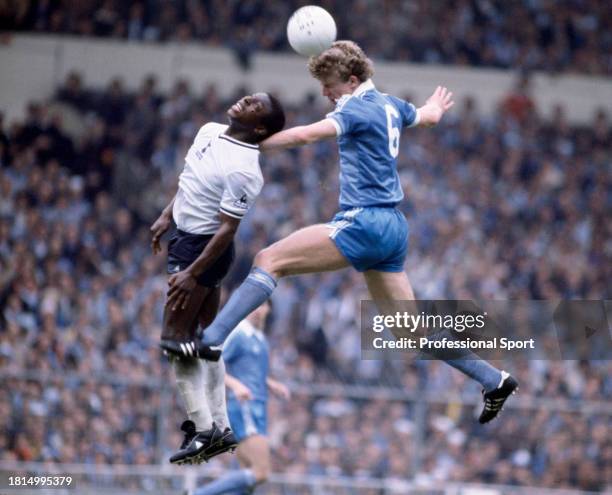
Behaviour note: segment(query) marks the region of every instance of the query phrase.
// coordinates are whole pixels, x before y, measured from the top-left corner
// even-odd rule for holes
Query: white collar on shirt
[[[362,83],[356,88],[352,94],[345,94],[340,97],[336,102],[335,110],[327,115],[327,117],[340,110],[341,110],[344,105],[350,98],[359,96],[367,91],[375,88],[373,81],[370,78]]]
[[[370,79],[368,79],[360,84],[355,90],[352,95],[353,96],[358,96],[363,93],[369,90],[375,89],[374,82]]]
[[[256,328],[251,322],[244,318],[240,325],[245,334],[249,337],[253,335],[262,341],[266,339],[262,331]]]

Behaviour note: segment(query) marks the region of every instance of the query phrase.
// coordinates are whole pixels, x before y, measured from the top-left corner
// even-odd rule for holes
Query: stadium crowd
[[[347,2],[343,0],[319,1],[336,19],[340,38],[354,39],[373,57],[415,62],[470,65],[579,72],[589,74],[612,74],[612,8],[609,2],[597,0],[566,1],[540,0],[524,0],[513,2],[490,0],[405,1],[397,0],[374,1],[362,0]],[[134,3],[115,0],[22,0],[11,10],[11,2],[0,3],[0,28],[123,39],[131,41],[202,42],[233,47],[246,67],[252,53],[258,50],[284,50],[288,48],[285,33],[286,20],[303,1],[260,0],[250,1],[143,0]],[[369,22],[354,22],[365,18]]]
[[[103,91],[88,89],[78,74],[71,74],[51,102],[30,103],[25,121],[8,126],[0,120],[0,374],[18,373],[0,390],[0,459],[43,460],[110,464],[163,462],[180,441],[181,406],[161,407],[162,392],[173,389],[169,369],[157,348],[166,287],[165,258],[151,255],[148,227],[174,194],[184,155],[200,125],[209,120],[224,122],[227,105],[213,86],[196,95],[185,82],[178,82],[169,96],[158,95],[154,78],[148,78],[133,95],[116,79]],[[507,410],[501,420],[483,428],[474,419],[472,404],[478,387],[439,362],[361,361],[358,313],[365,289],[361,276],[346,269],[336,273],[283,280],[275,294],[275,314],[270,329],[274,375],[297,384],[339,384],[338,395],[297,392],[289,403],[272,402],[270,422],[274,469],[279,472],[382,477],[400,484],[404,481],[452,480],[602,490],[612,480],[612,451],[609,414],[579,410],[582,402],[609,400],[612,393],[612,367],[609,361],[536,361],[509,364],[517,374],[523,398],[562,399],[577,411],[535,405]],[[561,106],[550,120],[541,119],[530,99],[508,95],[494,118],[483,118],[469,99],[436,129],[406,131],[401,143],[399,169],[406,197],[402,205],[411,226],[411,245],[406,269],[420,298],[558,299],[563,298],[610,299],[610,162],[610,118],[602,110],[587,127],[569,126]],[[239,228],[236,263],[226,285],[230,289],[243,279],[257,250],[301,226],[330,219],[337,207],[337,159],[334,142],[324,142],[303,149],[266,156],[262,168],[267,181],[260,199]],[[358,399],[341,394],[342,385],[381,386],[412,395],[410,400]],[[327,110],[311,99],[288,110],[289,125],[317,120]],[[417,400],[422,394],[438,397],[432,404]]]

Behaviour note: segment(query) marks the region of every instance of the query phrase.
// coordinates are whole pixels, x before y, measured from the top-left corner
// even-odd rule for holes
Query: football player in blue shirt
[[[322,120],[309,125],[296,127],[277,133],[261,143],[261,150],[283,149],[312,143],[322,139],[337,138],[340,158],[340,211],[330,223],[310,226],[299,230],[257,253],[252,271],[205,332],[201,340],[194,342],[196,354],[206,358],[211,346],[219,345],[242,319],[271,295],[279,278],[292,275],[335,270],[350,266],[363,273],[371,296],[381,311],[387,311],[394,301],[413,301],[415,297],[404,268],[408,244],[408,225],[404,216],[396,207],[404,197],[396,165],[401,129],[405,127],[436,125],[453,105],[452,93],[440,85],[420,108],[398,98],[378,92],[371,79],[373,68],[372,63],[358,45],[351,41],[337,41],[328,49],[309,60],[309,72],[321,83],[323,95],[335,103],[335,110]],[[478,421],[485,423],[497,416],[507,398],[517,387],[517,382],[506,371],[500,371],[467,350],[457,359],[448,359],[448,353],[440,358],[482,384],[484,391],[484,408]],[[165,348],[170,352],[185,354],[180,345],[171,342]]]
[[[265,325],[270,309],[270,304],[266,302],[255,310],[232,331],[223,346],[223,358],[226,368],[225,384],[229,390],[227,398],[227,407],[230,424],[238,443],[237,453],[242,469],[228,472],[218,479],[195,491],[194,495],[218,495],[224,493],[251,493],[255,486],[266,481],[270,471],[270,451],[267,436],[267,413],[268,389],[283,399],[288,399],[290,395],[288,388],[281,383],[269,377],[269,347],[264,331]]]

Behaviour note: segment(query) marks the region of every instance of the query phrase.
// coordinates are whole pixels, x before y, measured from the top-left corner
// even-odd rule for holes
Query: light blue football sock
[[[445,348],[437,349],[433,348],[422,351],[441,360],[475,380],[481,383],[486,392],[493,390],[500,385],[502,378],[501,371],[482,359],[478,355],[467,349],[461,349],[453,350]],[[440,340],[447,338],[453,339],[453,331],[447,330],[428,335],[428,339],[433,341]]]
[[[460,359],[444,359],[446,363],[462,372],[471,378],[479,382],[483,387],[486,392],[492,391],[500,385],[502,378],[501,371],[494,367],[488,362],[483,360],[474,354],[471,358],[468,357]]]
[[[248,469],[244,469],[242,470],[229,472],[220,478],[195,491],[193,495],[217,495],[229,493],[240,493],[247,492],[247,493],[255,487],[256,481],[255,477],[252,471]]]
[[[230,298],[210,326],[205,329],[203,337],[203,343],[207,345],[216,346],[223,344],[229,334],[244,318],[268,299],[276,287],[276,280],[266,271],[255,266],[249,275],[239,287],[235,290]]]

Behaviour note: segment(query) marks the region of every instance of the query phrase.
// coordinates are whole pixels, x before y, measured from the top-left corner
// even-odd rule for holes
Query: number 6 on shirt
[[[385,104],[385,108],[387,120],[388,137],[389,141],[388,143],[389,151],[390,155],[394,158],[398,157],[399,151],[399,144],[400,132],[399,128],[393,125],[392,116],[399,120],[400,116],[395,107],[389,104]]]

